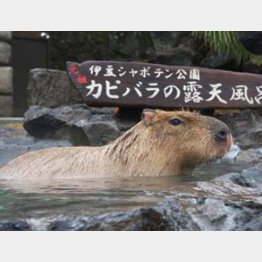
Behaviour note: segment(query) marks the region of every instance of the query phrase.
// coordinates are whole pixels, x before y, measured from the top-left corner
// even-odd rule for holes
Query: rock
[[[76,90],[71,83],[67,75],[64,71],[44,69],[32,69],[29,74],[29,83],[27,88],[28,92],[28,106],[35,105],[49,107],[54,108],[63,105],[68,105],[76,103],[82,103],[82,99],[79,96]]]
[[[253,187],[255,187],[262,191],[262,168],[260,163],[260,166],[251,167],[243,170],[241,174],[248,182],[249,185],[253,185]]]
[[[257,125],[262,121],[261,117],[257,111],[248,109],[246,110],[242,110],[238,112],[229,113],[221,114],[216,114],[216,117],[225,122],[228,124],[233,134],[233,136],[238,136],[244,134],[249,130],[247,129],[256,129]]]
[[[261,148],[256,148],[258,149],[252,148],[245,150],[241,150],[241,152],[239,153],[234,161],[230,161],[230,163],[234,163],[236,165],[242,165],[243,167],[244,168],[251,167],[255,165],[259,165],[259,163],[262,163],[262,155],[260,152]]]
[[[223,158],[223,160],[232,160],[234,161],[241,151],[241,150],[238,145],[233,144],[230,149],[230,151],[225,154]]]
[[[60,231],[68,230],[81,231],[98,231],[96,230],[105,231],[121,231],[127,230],[130,231],[160,231],[173,230],[178,231],[182,230],[193,231],[199,230],[199,228],[189,215],[184,211],[183,207],[176,202],[167,200],[155,208],[143,208],[137,209],[127,212],[118,212],[92,216],[61,216],[39,219],[29,219],[14,221],[0,221],[0,230],[37,230]]]
[[[255,110],[246,109],[248,110],[243,110],[238,112],[227,114],[217,114],[216,117],[224,122],[228,125],[232,132],[234,139],[235,143],[242,149],[257,148],[262,146],[262,116]]]
[[[262,215],[262,205],[261,200],[250,200],[244,201],[230,200],[226,200],[214,198],[203,198],[202,201],[198,201],[198,204],[194,207],[188,208],[188,212],[191,216],[194,222],[199,226],[200,230],[217,231],[222,231],[251,230],[255,231],[262,230],[262,223],[261,219],[257,219]]]
[[[0,95],[0,106],[1,104],[0,111],[0,117],[4,117],[11,116],[12,114],[13,98],[12,96],[6,96]]]
[[[230,61],[228,60],[230,60],[228,56],[212,51],[210,51],[203,59],[200,64],[201,67],[212,68],[217,69],[221,69],[225,67]]]
[[[184,230],[198,230],[197,226],[188,215],[186,215],[181,207],[175,207],[175,205],[171,205],[171,207],[164,206],[160,209],[156,208],[143,208],[124,213],[118,213],[106,214],[98,216],[82,218],[65,218],[52,222],[48,225],[47,230],[71,230],[92,231],[96,230],[119,231],[127,230],[130,231],[156,231],[177,230],[175,231]],[[168,209],[172,207],[172,210]]]
[[[0,231],[29,231],[31,229],[29,224],[25,221],[18,221],[16,222],[0,222]]]
[[[11,47],[8,43],[2,42],[0,42],[0,65],[9,65],[11,62]]]
[[[234,60],[223,54],[219,54],[210,47],[204,40],[193,35],[192,32],[183,32],[179,31],[173,32],[159,32],[154,32],[63,32],[51,32],[52,44],[51,52],[53,67],[59,68],[63,69],[66,61],[102,60],[108,60],[108,57],[113,60],[122,61],[135,61],[174,65],[190,65],[229,70],[234,71],[244,71],[258,73],[262,73],[262,67],[248,61],[244,61],[241,65],[236,64]],[[240,36],[240,40],[247,49],[255,54],[262,54],[262,32],[258,31],[237,32]],[[66,53],[64,50],[68,50]]]
[[[251,61],[248,61],[244,62],[242,66],[241,71],[251,73],[257,74],[261,74],[262,72],[262,66]]]
[[[97,121],[93,122],[87,123],[84,125],[80,124],[88,138],[89,144],[91,146],[101,146],[106,144],[111,141],[115,140],[120,134],[120,132],[115,122],[113,121]],[[76,126],[80,127],[78,123],[76,123]]]
[[[63,69],[66,61],[102,60],[106,60],[110,57],[111,60],[122,61],[138,61],[143,62],[166,63],[175,65],[176,62],[185,64],[188,61],[192,61],[192,49],[195,53],[195,45],[196,39],[192,36],[192,32],[180,32],[175,32],[80,32],[51,32],[51,39],[53,39],[51,49],[51,54],[53,67]],[[186,52],[189,48],[191,52]]]
[[[260,218],[262,209],[261,199],[260,201],[246,201],[244,204],[240,202],[241,203],[233,203],[233,206],[235,209],[239,209],[243,212],[239,212],[236,216],[235,214],[234,220],[236,224],[233,230],[238,231],[236,230],[243,231],[261,231],[262,229],[262,222]],[[232,205],[229,201],[228,206]]]
[[[247,50],[249,51],[253,54],[260,56],[262,54],[262,50],[261,46],[262,42],[262,32],[260,31],[247,31],[245,32],[240,32],[240,40]],[[262,66],[260,63],[256,62],[252,59],[247,61],[243,61],[243,63],[240,70],[239,71],[247,72],[251,73],[260,74],[262,73]],[[257,61],[260,58],[258,57],[257,57]]]
[[[42,138],[65,139],[74,145],[103,145],[115,139],[120,135],[120,131],[113,117],[113,111],[109,109],[99,109],[89,108],[82,104],[69,106],[61,106],[55,109],[38,106],[32,106],[25,114],[25,120],[24,127],[31,135],[38,138]]]
[[[233,182],[238,185],[245,187],[256,188],[256,185],[253,183],[254,182],[249,179],[251,178],[248,178],[242,175],[237,174],[237,175],[232,177],[231,180]]]
[[[160,32],[154,31],[156,32],[151,32],[152,37],[154,40],[154,47],[156,55],[156,56],[160,56],[167,55],[167,54],[172,55],[173,53],[173,49],[174,47],[179,45],[180,39],[184,32],[178,32],[180,31],[172,32],[166,32],[162,31]]]
[[[252,190],[252,188],[258,188],[258,184],[254,183],[256,182],[248,176],[252,170],[250,169],[246,169],[242,171],[241,174],[239,173],[234,172],[228,173],[212,180],[213,183],[217,183],[221,184],[226,185],[232,184],[230,190],[230,194],[235,194],[239,189],[242,190],[238,186],[249,188]],[[255,193],[259,195],[259,192],[255,191],[257,192]],[[260,181],[261,185],[262,185],[262,180]]]
[[[63,140],[51,140],[53,139],[38,140],[31,136],[29,136],[27,132],[23,129],[23,125],[17,123],[13,124],[14,127],[8,127],[12,125],[12,124],[9,125],[1,124],[2,120],[0,123],[0,138],[1,136],[0,145],[0,166],[2,166],[11,160],[21,155],[30,151],[38,150],[44,148],[54,147],[69,146],[73,145],[67,141]]]
[[[50,224],[47,228],[49,230],[110,230],[148,231],[157,231],[176,230],[174,231],[185,230],[190,231],[199,229],[190,216],[186,214],[181,206],[175,202],[166,201],[158,207],[154,208],[143,208],[124,213],[120,213],[106,214],[83,219],[77,222],[73,218],[73,220],[64,219],[66,223],[63,225],[60,220]]]
[[[170,55],[160,55],[155,58],[155,59],[150,61],[150,62],[162,64],[171,65],[192,66],[193,64],[193,57],[192,50],[182,47],[177,47],[172,50],[172,54]]]
[[[119,129],[121,133],[121,135],[124,133],[136,124],[139,121],[137,121],[133,119],[125,119],[116,117],[115,120]]]
[[[255,198],[261,195],[262,191],[262,179],[260,178],[262,173],[262,167],[251,167],[244,169],[241,173],[235,172],[231,172],[218,177],[210,181],[197,182],[196,185],[197,190],[209,196],[212,195],[213,197],[217,196],[218,197],[224,197],[228,195],[233,196],[245,196],[249,195],[255,197]]]
[[[262,32],[260,31],[247,31],[245,32],[241,32],[240,40],[245,47],[251,52],[258,55],[262,54]]]
[[[262,199],[261,195],[262,191],[262,168],[255,167],[244,170],[240,173],[229,173],[214,179],[208,182],[198,182],[196,188],[199,193],[195,203],[190,199],[191,206],[187,207],[187,211],[195,223],[199,226],[201,230],[262,230],[262,224],[261,220],[257,219],[262,213]],[[200,196],[202,193],[202,199]]]
[[[88,108],[88,109],[94,117],[94,115],[111,115],[113,116],[115,112],[115,109],[114,108],[106,107],[102,108],[96,107],[86,107],[84,108]],[[75,105],[75,107],[78,107],[78,105]],[[74,105],[71,106],[74,108]]]
[[[0,94],[7,94],[11,95],[13,92],[13,71],[12,67],[0,67]]]
[[[0,31],[0,41],[4,41],[8,42],[11,41],[12,36],[12,32],[10,31]]]

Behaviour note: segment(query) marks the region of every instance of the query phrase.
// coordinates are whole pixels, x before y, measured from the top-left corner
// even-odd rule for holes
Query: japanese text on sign
[[[215,102],[226,105],[233,101],[241,101],[250,105],[257,104],[261,105],[262,97],[262,84],[251,87],[256,91],[249,95],[249,86],[241,82],[237,84],[230,86],[230,97],[225,97],[223,93],[223,83],[219,80],[203,84],[201,81],[201,71],[197,68],[191,68],[189,69],[179,68],[172,70],[166,68],[146,66],[134,67],[127,68],[123,65],[104,64],[106,65],[92,64],[88,66],[86,74],[81,73],[76,64],[71,63],[69,67],[69,72],[70,76],[75,76],[75,81],[81,86],[82,90],[86,91],[85,96],[94,98],[98,100],[103,94],[106,98],[116,100],[122,98],[127,98],[130,96],[135,96],[138,98],[155,99],[160,97],[165,99],[182,100],[185,104],[190,103]],[[204,97],[202,94],[205,89],[207,94]],[[125,82],[128,76],[129,81]]]

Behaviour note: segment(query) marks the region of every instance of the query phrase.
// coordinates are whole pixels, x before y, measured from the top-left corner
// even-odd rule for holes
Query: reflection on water
[[[209,180],[217,176],[230,172],[237,172],[242,170],[247,167],[247,164],[218,163],[218,164],[203,165],[197,168],[192,176],[170,177],[148,178],[129,178],[113,179],[71,180],[37,181],[8,181],[0,180],[0,219],[33,218],[65,214],[68,215],[88,215],[116,211],[126,211],[134,208],[152,206],[163,199],[182,192],[187,192],[194,193],[193,184],[196,181],[200,181]]]

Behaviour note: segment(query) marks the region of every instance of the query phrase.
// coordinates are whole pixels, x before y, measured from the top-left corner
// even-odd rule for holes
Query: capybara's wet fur
[[[146,176],[150,177],[180,175],[186,173],[192,172],[193,168],[198,164],[211,161],[221,157],[229,150],[232,144],[232,137],[228,128],[224,123],[212,117],[203,116],[195,112],[181,111],[166,112],[166,111],[145,109],[142,114],[142,120],[137,124],[117,139],[107,145],[99,147],[56,147],[27,153],[11,161],[0,170],[0,179],[29,179],[78,178],[99,177],[116,176],[121,177],[142,176]]]

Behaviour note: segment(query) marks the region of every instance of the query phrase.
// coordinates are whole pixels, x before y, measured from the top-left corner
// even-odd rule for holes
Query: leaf
[[[248,59],[250,59],[252,55],[243,45],[240,41],[236,32],[230,31],[193,31],[193,36],[203,40],[205,44],[214,50],[220,53],[222,53],[229,56],[234,59],[238,66],[242,61],[250,60]]]

